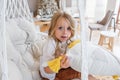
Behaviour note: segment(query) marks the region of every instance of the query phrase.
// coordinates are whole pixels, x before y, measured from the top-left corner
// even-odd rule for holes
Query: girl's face
[[[70,38],[71,34],[71,30],[70,26],[67,21],[68,20],[63,19],[65,18],[60,18],[57,22],[56,26],[55,27],[55,36],[58,40],[62,42],[66,41]]]

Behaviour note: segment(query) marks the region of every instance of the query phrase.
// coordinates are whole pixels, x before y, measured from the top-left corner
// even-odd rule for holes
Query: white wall
[[[107,5],[106,11],[110,10],[114,11],[115,10],[116,0],[108,0]],[[118,1],[119,0],[117,0],[117,1]]]
[[[104,16],[106,12],[106,10],[107,0],[90,0],[86,0],[86,17],[89,19],[93,19],[95,22],[101,20]],[[92,1],[92,3],[90,2]]]
[[[91,18],[95,17],[95,5],[96,7],[95,3],[96,5],[96,0],[86,0],[86,17]],[[92,3],[91,4],[91,2],[92,2]]]
[[[108,0],[96,0],[95,15],[95,20],[98,21],[102,19],[103,19],[104,15],[105,15],[107,6],[106,7],[107,3]]]

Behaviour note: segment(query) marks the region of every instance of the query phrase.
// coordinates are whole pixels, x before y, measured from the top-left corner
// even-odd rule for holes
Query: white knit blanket
[[[87,43],[86,49],[88,56],[88,60],[87,58],[88,64],[88,66],[89,74],[100,75],[105,75],[103,76],[108,75],[106,76],[115,75],[120,75],[120,61],[111,53],[104,49],[99,46],[91,44],[92,43]],[[81,46],[80,42],[79,44],[76,45],[70,49],[69,50],[67,53],[68,53],[67,55],[69,56],[70,60],[70,64],[72,68],[80,72],[81,72],[81,60],[82,62],[81,57],[81,52],[80,54],[81,50],[80,52]]]

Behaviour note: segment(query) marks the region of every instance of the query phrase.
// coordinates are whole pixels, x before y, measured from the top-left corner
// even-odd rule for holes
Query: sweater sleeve
[[[49,65],[46,63],[49,63],[47,62],[53,59],[54,59],[54,54],[56,45],[54,39],[53,38],[49,38],[45,44],[43,46],[43,52],[42,50],[43,55],[40,57],[40,70],[42,77],[48,78],[50,80],[54,80],[55,76],[55,73],[49,74],[44,71],[44,67],[47,67]]]

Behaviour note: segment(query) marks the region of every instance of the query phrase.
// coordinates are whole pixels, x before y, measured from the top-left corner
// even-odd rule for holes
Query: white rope
[[[0,45],[1,43],[0,48],[0,80],[8,80],[8,69],[7,60],[6,45],[5,30],[6,30],[5,27],[5,22],[7,19],[20,18],[24,18],[28,20],[33,22],[33,21],[29,8],[27,0],[0,0]]]
[[[7,3],[5,11],[6,17],[5,15],[6,19],[15,18],[24,18],[30,21],[33,21],[32,15],[31,15],[30,11],[27,0],[7,0],[6,5]]]
[[[83,80],[88,80],[88,65],[87,58],[88,60],[88,55],[86,51],[86,45],[85,47],[86,43],[86,40],[85,35],[86,37],[85,30],[85,26],[86,28],[85,23],[85,10],[84,12],[85,8],[85,0],[77,0],[77,5],[79,13],[80,22],[81,30],[80,28],[81,32],[80,30],[81,34],[80,32],[81,38],[81,49],[82,47],[81,51],[82,55],[82,59],[81,63],[82,65],[80,71],[81,69],[81,75],[82,73],[81,78]],[[61,6],[64,11],[65,11],[65,0],[61,0]]]
[[[0,75],[0,77],[1,75],[0,80],[8,80],[8,74],[7,61],[6,47],[5,31],[5,4],[6,0],[0,0],[0,44],[1,42],[0,49],[0,69],[1,67],[0,71],[1,70]]]
[[[88,80],[88,62],[87,61],[88,57],[87,50],[85,49],[87,49],[85,45],[86,45],[86,40],[85,35],[86,37],[85,31],[86,33],[85,29],[86,31],[85,18],[85,0],[76,0],[78,1],[77,4],[78,2],[79,16],[80,20],[81,32],[80,30],[81,34],[80,32],[81,38],[81,47],[82,45],[81,49],[82,47],[81,51],[82,55],[82,60],[81,73],[81,79],[84,80]]]

